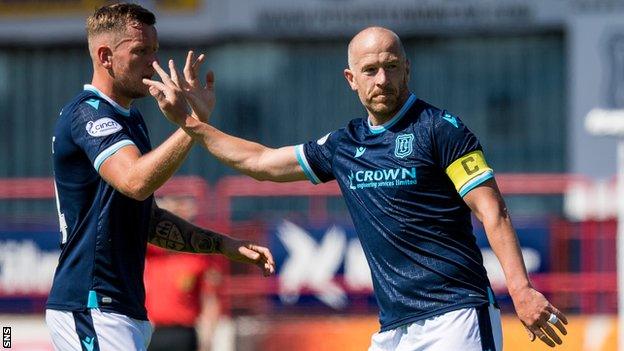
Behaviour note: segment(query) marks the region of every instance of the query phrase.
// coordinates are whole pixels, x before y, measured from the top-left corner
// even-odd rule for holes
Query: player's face
[[[401,107],[408,95],[409,64],[402,54],[395,42],[382,42],[358,48],[352,53],[352,67],[344,72],[353,90],[357,91],[359,97],[362,103],[370,113],[379,118],[384,119],[392,117]]]
[[[142,83],[142,78],[151,78],[155,72],[151,64],[156,60],[156,53],[158,49],[158,43],[156,30],[154,26],[140,24],[129,26],[125,33],[120,35],[113,49],[112,68],[112,73],[114,80],[114,88],[117,93],[128,98],[133,99],[143,97],[148,95],[148,87]]]

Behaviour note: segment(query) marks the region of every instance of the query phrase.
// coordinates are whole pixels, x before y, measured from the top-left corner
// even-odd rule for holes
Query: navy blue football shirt
[[[480,251],[472,230],[470,210],[461,198],[476,186],[493,177],[493,171],[486,165],[479,141],[458,118],[417,98],[412,94],[398,113],[384,125],[372,127],[366,118],[353,119],[346,127],[330,133],[321,139],[296,146],[296,153],[300,164],[309,179],[314,183],[337,180],[351,215],[371,270],[374,289],[380,309],[380,322],[382,331],[451,311],[494,302]]]
[[[136,319],[147,320],[143,279],[144,264],[153,197],[143,201],[136,201],[120,193],[102,179],[98,172],[103,162],[121,148],[128,145],[135,145],[143,155],[152,149],[144,120],[136,108],[125,109],[91,85],[85,85],[85,90],[63,108],[55,128],[53,140],[53,164],[61,233],[61,253],[46,308],[59,310],[78,311],[90,308],[99,308],[104,311],[120,313]]]

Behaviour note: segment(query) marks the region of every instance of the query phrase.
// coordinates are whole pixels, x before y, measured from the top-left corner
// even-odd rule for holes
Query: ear
[[[96,50],[96,52],[97,62],[101,65],[106,69],[111,69],[112,67],[112,56],[113,54],[111,49],[107,46],[99,46]]]
[[[357,91],[357,84],[355,80],[354,79],[354,75],[352,71],[348,68],[346,69],[344,69],[343,74],[350,86],[353,91]]]

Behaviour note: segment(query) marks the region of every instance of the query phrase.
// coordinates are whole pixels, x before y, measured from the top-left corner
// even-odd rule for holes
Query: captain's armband
[[[471,190],[488,179],[493,178],[493,170],[487,165],[482,151],[478,150],[464,155],[456,160],[450,165],[446,169],[445,171],[453,183],[460,196],[463,197]]]

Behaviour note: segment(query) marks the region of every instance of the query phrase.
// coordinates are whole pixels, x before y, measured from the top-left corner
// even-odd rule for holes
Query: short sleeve
[[[329,133],[316,141],[312,141],[295,146],[295,151],[297,159],[306,176],[312,183],[317,184],[327,182],[335,179],[332,168],[332,162],[334,146],[334,138],[331,137],[333,133]]]
[[[100,112],[90,105],[89,100],[77,107],[71,122],[71,133],[74,141],[85,153],[90,160],[96,171],[98,171],[103,162],[124,146],[135,144],[127,133],[127,131],[119,121],[117,116]]]
[[[441,167],[449,177],[453,183],[460,196],[465,196],[468,192],[489,179],[493,177],[493,170],[488,166],[481,146],[477,138],[462,122],[459,118],[445,111],[441,111],[439,115],[434,118],[433,127],[435,146],[439,161]]]

